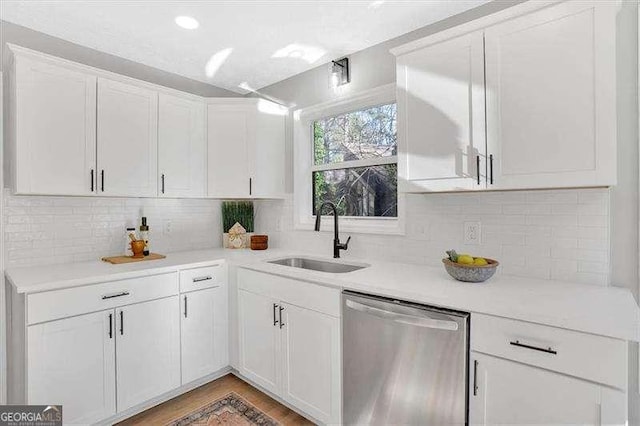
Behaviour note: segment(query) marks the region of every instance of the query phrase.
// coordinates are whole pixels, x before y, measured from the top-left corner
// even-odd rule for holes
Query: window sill
[[[339,229],[341,233],[371,234],[384,235],[405,235],[405,230],[404,221],[399,218],[388,219],[372,218],[345,218],[339,217]],[[299,219],[294,225],[295,230],[313,231],[315,224],[315,217],[312,216]],[[321,232],[334,232],[334,225],[333,216],[322,216]]]

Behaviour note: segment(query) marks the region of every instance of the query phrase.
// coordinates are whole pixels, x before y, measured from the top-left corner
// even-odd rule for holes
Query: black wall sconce
[[[336,87],[346,84],[350,82],[349,61],[348,57],[345,57],[331,62],[331,86]]]

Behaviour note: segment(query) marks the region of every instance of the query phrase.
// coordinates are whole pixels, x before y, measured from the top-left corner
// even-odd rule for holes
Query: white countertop
[[[259,251],[215,249],[167,254],[167,259],[129,264],[113,265],[98,261],[36,267],[9,268],[5,274],[18,293],[32,293],[175,271],[182,268],[204,266],[213,262],[226,260],[238,266],[329,286],[476,313],[481,313],[516,319],[632,341],[640,341],[640,310],[631,293],[627,289],[497,275],[485,283],[475,284],[458,282],[449,276],[443,268],[409,264],[359,261],[372,265],[367,268],[344,274],[335,274],[312,271],[267,263],[263,260],[283,257],[294,254],[280,250]],[[346,259],[345,263],[355,263]]]

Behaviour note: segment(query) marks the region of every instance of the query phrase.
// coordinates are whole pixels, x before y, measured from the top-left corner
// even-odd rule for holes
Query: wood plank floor
[[[228,375],[206,384],[157,406],[153,407],[118,424],[122,426],[145,425],[164,425],[216,400],[230,392],[234,392],[283,425],[313,425],[309,421],[255,388],[233,375]]]

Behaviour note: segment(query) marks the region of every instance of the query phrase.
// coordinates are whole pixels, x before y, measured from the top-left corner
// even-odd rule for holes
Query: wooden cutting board
[[[135,258],[128,256],[123,256],[103,257],[102,260],[109,263],[114,264],[122,264],[138,262],[144,261],[157,260],[166,258],[166,256],[161,254],[154,253],[150,253],[149,255],[142,258]]]

